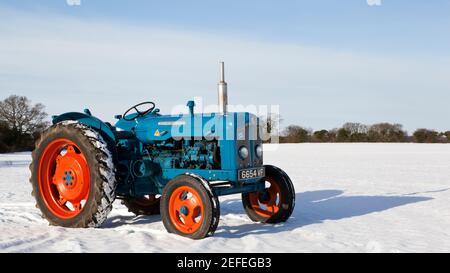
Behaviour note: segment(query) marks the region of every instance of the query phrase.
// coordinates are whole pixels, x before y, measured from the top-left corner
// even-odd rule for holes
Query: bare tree
[[[367,140],[367,133],[369,129],[367,125],[359,123],[354,123],[348,122],[350,123],[345,123],[342,128],[338,131],[338,140],[344,142],[348,141],[353,142],[366,142]]]
[[[27,97],[23,96],[12,95],[0,102],[0,121],[2,121],[9,126],[10,129],[15,132],[19,135],[24,135],[26,134],[31,135],[44,129],[49,123],[45,121],[47,114],[44,110],[45,106],[39,103],[32,105],[31,101]]]
[[[401,124],[379,123],[371,126],[368,133],[370,141],[375,142],[403,142],[407,140],[407,132],[403,130],[403,126]]]
[[[269,113],[267,116],[263,117],[264,122],[266,130],[269,134],[272,134],[278,130],[279,130],[280,122],[281,124],[282,119],[280,115],[275,113]]]
[[[310,129],[306,129],[300,126],[293,125],[289,125],[284,131],[282,141],[288,143],[293,143],[306,142],[310,141],[312,130]]]
[[[367,134],[369,128],[367,125],[359,123],[347,122],[349,123],[345,123],[342,128],[346,130],[352,134]]]
[[[260,130],[263,140],[268,141],[273,136],[278,136],[279,134],[280,128],[280,124],[282,120],[281,116],[279,114],[275,113],[270,113],[266,115],[261,117],[260,116],[260,120],[261,130]]]

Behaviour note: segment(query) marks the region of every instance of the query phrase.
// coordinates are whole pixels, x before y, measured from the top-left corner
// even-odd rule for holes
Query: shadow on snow
[[[317,191],[310,191],[296,194],[296,203],[294,211],[291,217],[287,222],[274,225],[257,223],[252,223],[235,226],[228,226],[219,224],[215,237],[238,238],[253,234],[275,233],[292,230],[303,226],[321,223],[328,220],[339,220],[384,211],[393,208],[409,204],[431,200],[431,197],[415,196],[410,196],[414,194],[378,196],[345,196],[343,190],[319,190]],[[161,221],[160,215],[148,216],[130,216],[116,215],[109,218],[103,226],[105,228],[113,228],[128,224],[137,225],[146,224]],[[240,198],[221,201],[221,215],[224,216],[231,214],[247,217],[243,208],[242,203]]]
[[[274,225],[269,224],[253,223],[236,226],[222,226],[220,225],[215,237],[238,238],[248,235],[255,234],[274,233],[292,230],[303,226],[321,223],[328,220],[339,220],[384,211],[392,208],[433,199],[429,197],[400,195],[396,196],[345,196],[341,190],[320,190],[316,191],[310,191],[296,194],[296,203],[294,211],[291,217],[287,222]],[[221,203],[222,209],[222,215],[233,214],[245,214],[240,198],[236,199],[225,200]]]
[[[161,219],[160,215],[145,216],[141,215],[137,216],[131,215],[132,216],[119,215],[116,215],[109,217],[106,221],[102,226],[102,228],[114,228],[119,227],[125,225],[143,225],[161,221]]]

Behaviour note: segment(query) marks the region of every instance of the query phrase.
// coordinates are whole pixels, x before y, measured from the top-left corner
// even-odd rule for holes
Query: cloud
[[[381,0],[366,0],[368,5],[371,6],[381,6],[382,2]]]
[[[0,17],[9,22],[0,28],[0,97],[13,93],[23,94],[47,105],[50,114],[83,109],[88,106],[94,114],[109,121],[115,114],[121,114],[129,105],[146,100],[154,100],[167,114],[173,105],[182,104],[195,96],[203,96],[205,104],[216,103],[216,83],[218,79],[218,62],[222,59],[226,62],[230,104],[280,104],[281,114],[286,123],[299,123],[316,128],[337,126],[346,121],[374,122],[379,121],[396,121],[412,127],[431,121],[436,121],[431,126],[440,127],[434,117],[450,114],[446,109],[443,98],[449,99],[448,91],[450,87],[448,59],[428,60],[417,57],[412,59],[365,53],[355,53],[298,44],[251,40],[247,38],[147,26],[135,26],[91,19],[84,20],[54,15],[39,17],[27,14],[0,10]],[[433,107],[421,107],[424,103]]]
[[[81,0],[66,0],[67,5],[72,6],[80,6],[81,4]]]

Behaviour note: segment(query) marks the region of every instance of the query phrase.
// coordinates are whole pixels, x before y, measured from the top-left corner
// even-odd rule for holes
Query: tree
[[[447,131],[440,134],[443,136],[443,137],[445,141],[446,142],[450,142],[450,131]]]
[[[327,142],[337,142],[338,128],[334,128],[328,131],[328,135],[329,141]]]
[[[268,115],[260,117],[260,122],[261,128],[260,133],[264,141],[269,141],[270,139],[273,135],[277,135],[278,136],[280,128],[279,127],[282,120],[280,115],[276,113],[269,113]]]
[[[422,128],[423,129],[417,129],[413,134],[414,140],[419,143],[436,143],[441,142],[440,140],[439,133],[433,130],[426,129]]]
[[[20,135],[27,134],[32,134],[43,129],[48,125],[45,119],[47,115],[44,111],[44,106],[39,103],[32,105],[30,101],[27,97],[23,96],[12,95],[0,102],[0,120],[5,121],[12,130]]]
[[[310,140],[311,130],[306,129],[302,127],[294,125],[289,125],[285,130],[282,138],[283,142],[292,143],[306,142]]]
[[[336,135],[336,141],[339,142],[348,142],[350,141],[350,137],[351,133],[347,129],[341,128],[337,130]]]
[[[8,144],[11,142],[11,131],[5,122],[4,122],[0,120],[0,153],[3,153],[10,152],[10,148]]]
[[[341,137],[347,137],[347,140],[342,140],[344,141],[357,142],[366,142],[367,138],[368,126],[360,123],[345,123],[342,128],[347,132],[342,131],[341,133]],[[349,136],[345,136],[345,133],[349,134],[347,135]]]
[[[368,131],[368,126],[360,123],[347,122],[349,123],[345,123],[342,128],[343,128],[348,131],[351,135],[354,134],[366,134]]]
[[[403,126],[401,124],[379,123],[370,126],[368,133],[368,137],[369,141],[374,142],[405,142],[408,136],[406,131],[403,130]]]
[[[318,130],[320,131],[315,131],[313,134],[313,140],[317,142],[329,142],[330,140],[330,133],[326,130]]]
[[[29,99],[23,96],[12,95],[0,102],[0,123],[3,125],[0,127],[3,146],[9,147],[7,151],[20,151],[33,149],[34,140],[39,133],[48,126],[48,122],[45,120],[47,116],[44,110],[44,106],[39,103],[33,105]]]

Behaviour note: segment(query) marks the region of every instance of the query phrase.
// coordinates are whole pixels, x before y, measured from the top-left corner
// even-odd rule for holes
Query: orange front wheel
[[[288,175],[280,169],[274,166],[266,165],[266,177],[265,181],[266,185],[266,189],[258,192],[243,193],[242,196],[243,205],[249,218],[255,222],[274,223],[285,222],[291,215],[295,205],[295,191],[292,183]]]
[[[213,234],[218,224],[220,213],[218,198],[213,193],[207,182],[199,177],[191,175],[180,175],[169,182],[165,187],[161,199],[161,214],[163,223],[168,231],[177,234],[194,239],[200,239]]]

